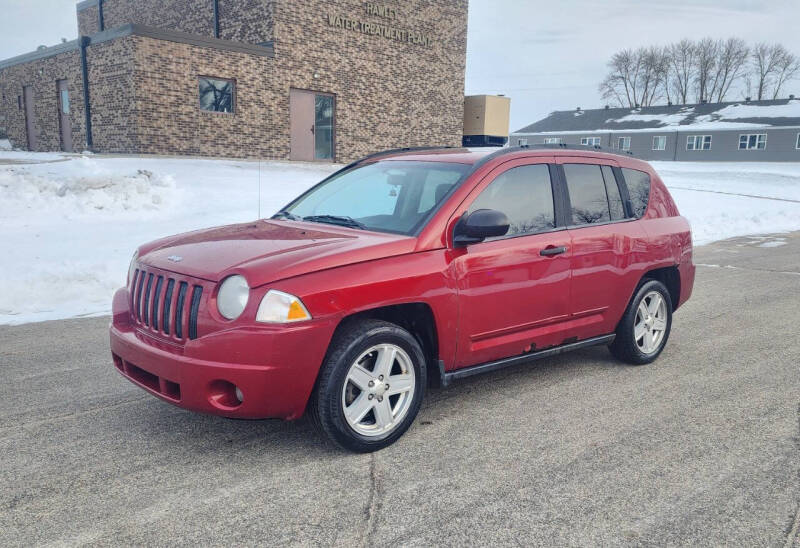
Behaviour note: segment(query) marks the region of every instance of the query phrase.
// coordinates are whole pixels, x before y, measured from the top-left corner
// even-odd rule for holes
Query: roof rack
[[[367,160],[386,155],[396,154],[406,152],[413,152],[448,149],[461,148],[464,147],[458,147],[446,146],[430,146],[406,147],[391,149],[375,152],[354,161],[350,163],[340,170],[348,169]]]
[[[598,145],[581,145],[561,143],[555,144],[543,144],[521,145],[510,147],[505,147],[485,156],[473,165],[471,172],[475,171],[484,164],[493,159],[504,155],[527,150],[571,150],[594,151],[599,151],[611,154],[622,155],[622,153],[614,150],[607,151]],[[627,150],[627,154],[632,156],[631,152]]]

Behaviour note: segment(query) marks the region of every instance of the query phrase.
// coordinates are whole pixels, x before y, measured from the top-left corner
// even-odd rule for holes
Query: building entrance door
[[[28,150],[36,150],[38,142],[35,127],[35,123],[34,96],[32,86],[23,86],[23,96],[25,116],[27,141]]]
[[[72,130],[71,125],[69,96],[68,91],[67,80],[57,80],[57,88],[59,111],[60,139],[61,145],[61,150],[68,152],[73,152]]]
[[[291,135],[290,150],[290,159],[304,161],[333,161],[335,157],[335,105],[334,96],[330,94],[305,90],[290,89],[290,131]]]

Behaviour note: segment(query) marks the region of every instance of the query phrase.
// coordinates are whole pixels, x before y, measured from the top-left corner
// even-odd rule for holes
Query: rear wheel
[[[320,430],[342,447],[359,452],[375,451],[393,443],[405,432],[413,421],[420,407],[426,383],[426,372],[424,355],[419,344],[411,334],[397,325],[377,320],[364,320],[352,323],[341,330],[334,340],[322,368],[312,401],[312,415]]]
[[[667,342],[670,333],[672,317],[672,305],[669,292],[663,284],[656,280],[649,280],[641,284],[618,326],[615,340],[609,347],[613,355],[621,360],[634,365],[642,365],[652,362],[659,356]]]

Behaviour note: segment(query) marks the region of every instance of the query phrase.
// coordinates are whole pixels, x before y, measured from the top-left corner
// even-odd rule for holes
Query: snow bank
[[[131,253],[143,242],[193,229],[252,220],[270,215],[339,166],[278,162],[82,156],[14,151],[0,153],[0,280],[0,325],[109,313],[112,293],[124,284]],[[692,225],[696,245],[734,236],[800,230],[800,165],[756,163],[683,163],[653,163]],[[21,163],[3,165],[6,160]]]
[[[10,141],[7,139],[0,139],[0,151],[11,151],[12,147]]]

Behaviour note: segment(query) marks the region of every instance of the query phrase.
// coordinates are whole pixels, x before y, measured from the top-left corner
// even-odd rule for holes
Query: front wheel
[[[639,287],[617,328],[615,341],[609,347],[613,355],[622,361],[635,365],[642,365],[654,361],[662,351],[670,334],[672,318],[672,304],[669,292],[663,284],[656,280],[648,280]]]
[[[319,429],[340,446],[358,452],[370,452],[386,447],[398,439],[411,425],[421,405],[426,384],[426,369],[423,351],[414,337],[404,329],[392,323],[376,320],[365,320],[351,323],[339,332],[333,342],[320,372],[319,378],[311,403],[312,416]]]

